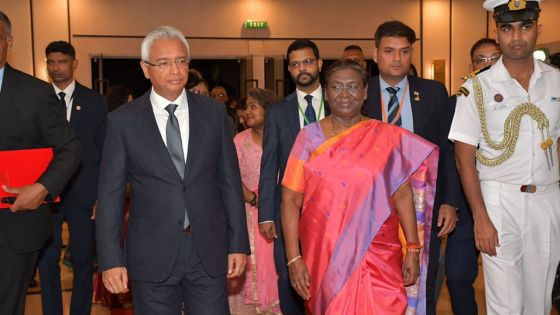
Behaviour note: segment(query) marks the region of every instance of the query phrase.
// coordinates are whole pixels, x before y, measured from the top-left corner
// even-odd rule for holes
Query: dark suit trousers
[[[20,254],[15,252],[10,248],[6,244],[1,238],[0,240],[0,314],[24,315],[24,310],[26,298],[26,292],[35,268],[38,255],[38,251]],[[10,210],[1,210],[5,212]]]
[[[450,295],[453,312],[457,315],[466,314],[464,315],[477,314],[477,307],[473,285],[477,275],[478,267],[478,252],[475,246],[473,228],[473,223],[469,209],[465,206],[460,208],[458,224],[453,232],[448,236],[445,254],[445,266],[446,282]],[[430,244],[429,266],[427,278],[426,291],[427,315],[435,315],[437,303],[436,286],[437,275],[439,268],[439,253],[441,245],[441,240],[436,236],[440,229],[437,226],[437,219],[434,215],[435,221],[433,226]]]
[[[472,216],[470,218],[470,211],[466,210],[468,215],[460,218],[455,230],[448,238],[445,256],[445,271],[447,279],[446,282],[451,298],[452,309],[455,315],[461,315],[478,314],[473,284],[477,276],[478,268],[478,257],[479,253],[475,245]]]
[[[132,281],[132,298],[135,315],[174,315],[181,314],[181,308],[184,303],[186,314],[209,315],[215,315],[230,314],[227,295],[227,281],[226,276],[215,278],[208,275],[204,269],[191,235],[183,235],[180,249],[170,276],[166,281],[159,283]]]
[[[52,235],[40,254],[39,261],[39,267],[43,315],[62,315],[62,298],[59,261],[60,261],[62,241],[61,237],[63,220],[66,219],[68,223],[70,244],[70,251],[72,256],[73,282],[70,311],[71,315],[82,315],[90,314],[91,309],[93,289],[92,285],[94,246],[94,222],[91,218],[91,209],[85,209],[80,206],[73,194],[64,197],[57,210],[54,206],[51,214],[52,226]]]
[[[298,294],[291,285],[289,277],[288,269],[286,265],[287,261],[281,224],[279,217],[275,222],[275,226],[278,238],[274,240],[274,257],[276,269],[278,276],[278,287],[280,306],[281,312],[285,315],[304,315],[305,311],[303,299]]]

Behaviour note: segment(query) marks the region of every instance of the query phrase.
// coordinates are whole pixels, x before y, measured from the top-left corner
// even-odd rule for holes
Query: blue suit
[[[70,251],[72,255],[73,281],[71,304],[71,314],[89,314],[91,309],[94,245],[94,222],[91,218],[92,210],[97,198],[97,185],[106,127],[107,107],[105,98],[96,92],[83,86],[76,81],[75,89],[72,97],[73,101],[70,124],[78,136],[83,152],[80,167],[62,191],[60,205],[54,208],[51,214],[52,224],[52,238],[48,241],[39,258],[39,267],[42,296],[43,315],[57,315],[62,314],[62,302],[59,261],[62,242],[61,237],[62,220],[68,221],[70,240]]]
[[[296,92],[293,92],[280,102],[274,104],[267,109],[263,138],[263,153],[261,163],[261,172],[259,182],[259,197],[258,222],[274,221],[278,237],[274,242],[274,256],[278,279],[278,286],[281,312],[288,315],[297,314],[305,314],[303,300],[292,287],[289,281],[286,256],[280,216],[281,184],[290,152],[297,136],[300,131],[300,121],[299,106]],[[325,115],[329,115],[329,109],[325,106]]]

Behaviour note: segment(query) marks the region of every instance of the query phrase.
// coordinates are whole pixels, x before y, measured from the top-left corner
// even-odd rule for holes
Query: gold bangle
[[[303,257],[300,255],[297,256],[293,258],[289,261],[288,260],[287,265],[288,267],[296,261],[301,258]]]

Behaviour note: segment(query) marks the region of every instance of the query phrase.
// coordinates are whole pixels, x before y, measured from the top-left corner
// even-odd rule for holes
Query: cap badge
[[[526,0],[510,0],[508,4],[508,6],[509,10],[514,11],[521,10],[526,8]]]

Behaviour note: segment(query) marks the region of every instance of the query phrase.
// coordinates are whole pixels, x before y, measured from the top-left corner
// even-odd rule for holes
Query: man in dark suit
[[[449,108],[448,94],[444,85],[438,82],[419,78],[407,75],[412,60],[412,46],[416,39],[415,33],[411,28],[399,21],[389,21],[380,25],[375,34],[374,60],[378,63],[380,75],[372,78],[368,85],[368,98],[366,104],[366,111],[370,117],[400,126],[414,133],[439,146],[440,150],[436,198],[434,207],[430,245],[430,261],[428,271],[426,289],[426,310],[428,314],[435,314],[434,287],[439,255],[440,239],[454,230],[457,216],[456,207],[460,191],[458,178],[450,175],[455,172],[455,161],[451,144],[447,139],[448,124],[446,124]]]
[[[291,285],[286,264],[292,257],[286,257],[281,227],[280,208],[281,184],[289,154],[297,135],[302,127],[307,124],[321,119],[328,114],[324,102],[323,93],[319,79],[322,64],[316,44],[309,40],[296,40],[287,49],[288,65],[288,70],[296,85],[296,91],[290,94],[283,100],[270,107],[266,115],[263,139],[263,151],[259,184],[259,209],[258,216],[260,232],[266,238],[275,242],[274,247],[275,264],[278,275],[278,286],[281,311],[286,315],[304,314],[303,301]]]
[[[104,97],[74,80],[74,73],[78,65],[73,46],[65,41],[50,42],[45,51],[47,70],[55,92],[59,97],[60,107],[79,138],[83,153],[80,167],[61,193],[61,205],[53,209],[51,214],[52,226],[52,235],[39,256],[39,267],[43,315],[59,315],[63,312],[59,261],[62,243],[61,237],[63,220],[68,221],[69,233],[69,248],[72,255],[73,279],[70,314],[89,314],[91,310],[93,285],[94,223],[92,216],[93,208],[97,198],[97,185],[106,125],[107,105]]]
[[[144,75],[152,82],[152,88],[148,93],[111,113],[108,118],[106,139],[100,175],[96,227],[99,262],[105,286],[112,293],[126,292],[129,276],[132,281],[134,314],[179,314],[183,303],[187,314],[229,314],[226,277],[235,277],[243,274],[249,247],[245,211],[237,158],[225,109],[208,98],[185,90],[190,55],[187,41],[181,31],[169,26],[162,26],[149,33],[142,42],[141,65]],[[127,180],[131,189],[131,210],[123,249],[121,242],[123,227],[123,210]]]
[[[76,136],[60,111],[51,86],[10,67],[6,62],[7,55],[12,46],[11,24],[7,16],[0,10],[0,116],[2,120],[0,127],[0,150],[13,150],[52,147],[54,156],[47,169],[36,183],[20,187],[6,187],[4,182],[1,187],[4,191],[17,194],[17,198],[10,209],[0,209],[0,314],[24,314],[26,290],[35,268],[38,253],[50,234],[49,206],[42,204],[46,197],[56,198],[80,163],[80,145]]]
[[[445,252],[445,266],[446,282],[450,297],[452,309],[455,315],[462,315],[477,314],[478,311],[473,284],[476,279],[478,271],[478,260],[479,252],[475,246],[474,231],[474,224],[471,210],[467,202],[466,197],[462,189],[458,203],[459,212],[456,229],[448,236]],[[474,43],[470,51],[471,63],[470,67],[473,73],[478,73],[482,70],[487,68],[498,60],[501,54],[499,46],[494,39],[487,38],[483,38]],[[456,106],[457,96],[467,92],[462,88],[459,93],[450,97],[450,117],[447,119],[449,131]],[[459,177],[457,170],[451,175]],[[437,299],[438,295],[438,291],[436,291],[435,298]],[[470,75],[463,78],[468,79]]]

